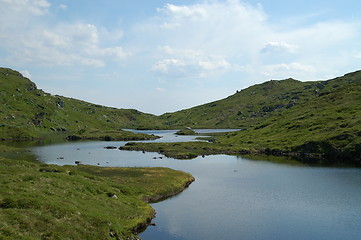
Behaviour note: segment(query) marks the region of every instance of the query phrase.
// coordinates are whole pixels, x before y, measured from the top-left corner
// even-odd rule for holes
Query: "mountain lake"
[[[331,239],[355,240],[361,238],[361,168],[307,166],[290,161],[286,163],[276,163],[271,161],[253,160],[241,156],[219,155],[207,156],[189,160],[178,160],[165,157],[157,153],[144,153],[140,151],[122,151],[118,149],[105,149],[106,146],[120,147],[128,142],[80,141],[40,145],[29,148],[36,156],[39,161],[49,164],[66,165],[74,165],[76,160],[85,164],[109,167],[166,167],[191,173],[196,179],[185,191],[167,200],[151,204],[157,213],[156,217],[153,221],[157,226],[149,226],[144,232],[139,235],[143,240],[163,239],[182,240],[221,239],[225,240],[238,239],[246,240],[297,239]],[[162,142],[195,141],[195,136],[175,136],[175,130],[136,131],[163,136],[155,141]],[[197,130],[201,132],[214,132],[223,130]]]

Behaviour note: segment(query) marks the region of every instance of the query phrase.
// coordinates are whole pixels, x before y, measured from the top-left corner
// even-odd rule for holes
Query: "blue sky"
[[[102,1],[88,0],[0,0],[0,65],[20,71],[46,92],[80,99],[99,104],[120,108],[133,108],[147,113],[159,114],[180,110],[226,97],[246,87],[272,79],[282,79],[290,77],[304,81],[309,80],[329,79],[361,68],[361,2],[357,0],[344,1],[334,0],[293,1],[279,0],[198,0],[106,0]]]

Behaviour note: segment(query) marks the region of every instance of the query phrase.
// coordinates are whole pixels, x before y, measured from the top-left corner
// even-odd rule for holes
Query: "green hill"
[[[162,123],[169,128],[178,128],[186,126],[194,128],[238,128],[242,130],[222,137],[218,137],[213,149],[220,149],[219,152],[229,151],[234,152],[256,152],[277,155],[290,155],[314,158],[326,158],[332,161],[343,161],[360,162],[361,156],[361,70],[337,78],[326,81],[303,82],[291,79],[277,81],[273,80],[247,88],[225,99],[206,104],[189,109],[167,114],[160,116]],[[207,154],[200,151],[195,147],[195,153],[200,154]]]
[[[252,119],[253,123],[249,123],[244,131],[233,133],[219,139],[224,144],[242,145],[242,147],[275,154],[290,154],[299,153],[304,156],[321,156],[327,159],[343,161],[361,161],[361,70],[332,80],[320,82],[296,83],[295,88],[280,95],[278,94],[274,95],[276,104],[284,106],[262,114],[262,107],[255,112],[258,116]],[[289,105],[285,105],[280,103],[283,99],[290,100]],[[270,86],[273,82],[269,82],[259,86]],[[275,105],[268,104],[267,108]],[[279,84],[286,83],[282,80]]]
[[[324,96],[337,91],[344,87],[351,87],[361,81],[361,72],[355,72],[342,77],[327,81],[303,82],[292,79],[280,80],[273,80],[260,84],[252,86],[224,99],[173,113],[167,113],[161,116],[163,124],[172,128],[177,128],[187,126],[194,128],[250,128],[260,123],[273,116],[277,116],[282,112],[289,111],[295,106],[305,104],[317,99],[321,99],[329,102],[330,96]],[[323,107],[328,107],[328,104]]]
[[[85,138],[122,139],[128,139],[147,138],[147,136],[138,135],[127,132],[120,131],[121,128],[135,128],[150,124],[154,121],[155,116],[134,110],[110,108],[70,98],[48,94],[37,88],[35,84],[17,72],[10,69],[0,68],[0,129],[0,139],[27,139],[66,134],[67,135],[71,134]]]
[[[252,86],[224,99],[173,113],[167,113],[158,117],[154,115],[142,113],[136,110],[118,109],[101,106],[74,99],[49,94],[37,89],[36,85],[19,73],[10,69],[0,68],[0,104],[0,139],[25,139],[59,135],[70,135],[81,138],[110,140],[117,139],[141,139],[152,137],[144,135],[139,135],[119,130],[123,128],[174,129],[181,129],[185,127],[198,128],[238,128],[242,130],[217,138],[217,149],[231,149],[231,152],[256,152],[289,155],[301,155],[311,157],[322,157],[360,161],[361,157],[361,71],[347,74],[341,77],[325,81],[302,82],[293,79],[275,80]]]

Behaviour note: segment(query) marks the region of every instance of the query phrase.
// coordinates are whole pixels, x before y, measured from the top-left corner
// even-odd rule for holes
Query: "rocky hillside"
[[[235,150],[280,154],[305,154],[309,156],[326,156],[330,158],[361,159],[361,71],[347,74],[341,77],[325,81],[303,82],[292,79],[280,80],[273,80],[244,89],[225,99],[173,113],[164,114],[159,117],[133,110],[111,108],[97,105],[74,99],[49,94],[38,89],[34,83],[17,72],[9,69],[0,68],[0,139],[24,139],[35,138],[57,134],[75,135],[75,139],[79,136],[84,138],[109,140],[116,139],[138,139],[132,135],[126,135],[120,128],[139,128],[180,129],[185,127],[198,128],[240,128],[240,132],[230,133],[216,140],[223,146],[228,146]]]
[[[50,94],[38,89],[34,83],[17,72],[10,69],[0,68],[0,139],[25,139],[42,137],[61,133],[83,135],[89,134],[95,138],[99,137],[99,131],[108,131],[109,134],[119,133],[120,128],[136,128],[140,125],[144,126],[150,124],[155,120],[155,116],[148,114],[142,113],[136,110],[118,109],[101,106],[78,100]]]
[[[126,145],[123,149],[132,150],[163,151],[165,155],[174,157],[187,158],[210,154],[245,154],[258,153],[281,156],[293,156],[302,161],[313,163],[342,164],[350,164],[361,165],[361,70],[341,77],[326,81],[310,82],[302,82],[291,79],[279,81],[271,81],[250,87],[225,99],[186,110],[160,116],[167,126],[177,126],[187,125],[195,128],[206,127],[223,127],[240,128],[240,131],[228,133],[211,139],[212,144],[203,142],[175,144],[145,143],[134,143]]]
[[[320,157],[340,161],[361,162],[361,70],[327,81],[303,82],[292,79],[278,81],[274,80],[250,87],[222,100],[174,113],[161,115],[164,124],[174,127],[183,126],[189,126],[193,128],[211,127],[222,128],[239,128],[243,131],[228,134],[224,137],[218,138],[218,142],[224,146],[228,146],[252,152],[259,152],[280,155],[303,155],[300,157]]]
[[[361,70],[332,80],[320,82],[305,83],[293,90],[286,92],[282,95],[275,95],[276,105],[266,105],[266,108],[260,107],[254,112],[253,123],[249,122],[243,131],[227,135],[219,140],[224,143],[240,145],[252,149],[257,149],[263,152],[275,154],[291,154],[296,153],[310,157],[321,156],[332,161],[348,161],[361,163]],[[272,81],[262,85],[265,87],[271,85]],[[287,101],[282,103],[283,97]],[[288,105],[284,104],[289,101]]]
[[[272,117],[276,117],[283,113],[290,111],[296,106],[307,105],[312,108],[314,104],[321,100],[330,103],[323,106],[325,108],[331,107],[336,98],[342,102],[345,96],[341,96],[345,89],[351,89],[361,82],[361,72],[354,72],[346,75],[342,77],[326,81],[303,82],[292,79],[280,80],[273,80],[260,84],[252,86],[224,99],[199,106],[193,108],[172,113],[168,113],[161,116],[163,124],[172,128],[177,128],[187,126],[194,128],[202,128],[206,127],[219,128],[251,128],[259,124]],[[358,99],[355,93],[347,99],[353,102],[353,98]],[[334,93],[341,92],[336,96]],[[358,107],[353,105],[349,108]]]

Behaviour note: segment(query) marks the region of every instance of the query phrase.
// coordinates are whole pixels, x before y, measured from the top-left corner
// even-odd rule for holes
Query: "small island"
[[[197,134],[194,130],[189,127],[185,127],[187,128],[180,130],[175,133],[177,135],[197,135]]]

